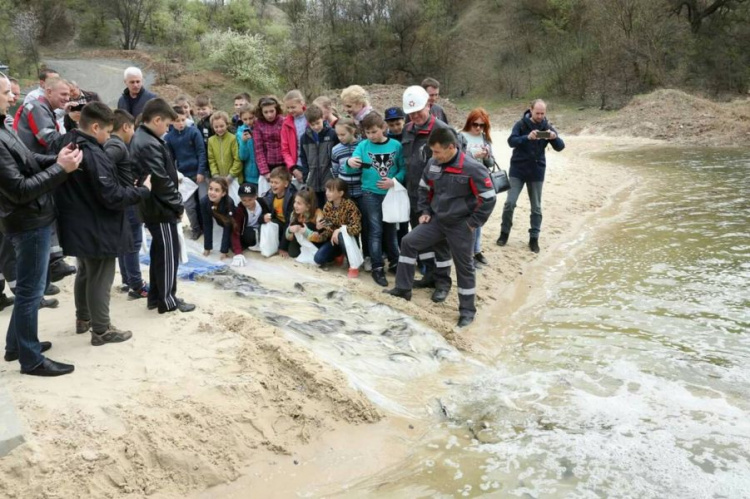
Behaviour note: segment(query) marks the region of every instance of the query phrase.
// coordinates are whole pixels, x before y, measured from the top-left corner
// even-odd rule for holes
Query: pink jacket
[[[281,150],[284,162],[289,170],[293,170],[296,166],[298,158],[298,147],[296,129],[294,122],[294,117],[289,113],[283,120],[281,130]]]
[[[263,119],[256,120],[253,130],[253,137],[256,157],[256,161],[260,174],[264,175],[268,174],[273,167],[285,164],[281,149],[281,138],[282,117],[277,117],[271,124]]]

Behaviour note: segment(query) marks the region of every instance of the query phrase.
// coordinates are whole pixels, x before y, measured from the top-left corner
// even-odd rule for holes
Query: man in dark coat
[[[141,70],[135,67],[128,67],[124,73],[124,82],[126,86],[118,101],[117,108],[127,111],[133,116],[137,118],[142,112],[146,103],[157,96],[153,93],[147,90],[143,85],[143,76]]]
[[[507,143],[513,150],[509,175],[510,187],[502,216],[501,233],[497,241],[498,246],[506,246],[512,225],[513,215],[517,200],[524,186],[526,184],[531,206],[529,249],[536,254],[540,251],[538,242],[542,220],[541,197],[546,168],[545,148],[550,144],[555,151],[562,151],[566,145],[546,119],[546,103],[540,99],[536,99],[513,128]]]
[[[69,173],[77,169],[82,157],[80,151],[62,150],[57,158],[34,154],[19,140],[15,133],[5,128],[3,119],[8,111],[10,83],[6,77],[0,73],[0,228],[15,251],[17,280],[15,302],[7,333],[4,360],[9,361],[20,360],[21,373],[40,376],[57,376],[74,372],[74,366],[57,362],[43,356],[42,352],[52,347],[51,343],[38,341],[38,309],[46,286],[51,230],[55,217],[55,206],[51,192],[67,179]]]

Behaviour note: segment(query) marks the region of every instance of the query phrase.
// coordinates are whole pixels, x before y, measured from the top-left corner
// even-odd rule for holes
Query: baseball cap
[[[399,119],[405,119],[405,114],[402,108],[398,107],[392,107],[385,110],[384,118],[386,122],[387,121]]]
[[[407,87],[403,95],[403,111],[408,114],[420,111],[426,107],[429,99],[429,94],[424,88],[418,85]]]
[[[247,196],[256,197],[258,194],[256,186],[250,183],[243,183],[239,189],[239,197]]]

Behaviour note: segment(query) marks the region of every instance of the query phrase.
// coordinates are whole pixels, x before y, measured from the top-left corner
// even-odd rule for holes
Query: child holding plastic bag
[[[296,193],[296,189],[291,184],[291,175],[285,166],[280,166],[275,168],[271,171],[269,181],[271,188],[264,198],[266,205],[272,212],[265,214],[263,219],[264,224],[273,223],[277,225],[279,245],[278,252],[284,258],[288,257],[288,248],[289,244],[285,236],[288,224],[292,217],[293,211],[294,197]]]
[[[309,189],[303,189],[296,194],[294,202],[294,212],[286,231],[286,240],[289,241],[288,252],[289,256],[293,258],[299,257],[302,252],[302,248],[296,236],[299,234],[304,239],[309,241],[319,248],[325,241],[324,236],[317,230],[318,223],[323,217],[322,211],[317,208],[317,201],[315,198],[315,193]]]
[[[350,255],[347,255],[345,240],[341,228],[346,225],[346,233],[353,238],[357,238],[361,231],[361,215],[355,203],[348,198],[348,192],[347,183],[343,180],[338,178],[329,180],[325,185],[327,202],[323,210],[323,217],[318,226],[322,236],[326,241],[320,248],[315,256],[315,263],[321,265],[333,261],[339,262],[346,255],[350,256],[349,260],[353,260]],[[358,267],[349,266],[348,278],[356,278],[359,274]]]
[[[233,219],[235,209],[235,205],[229,194],[229,185],[225,176],[215,176],[209,181],[208,194],[200,200],[201,215],[203,220],[204,234],[204,250],[203,255],[208,256],[213,249],[213,225],[215,220],[223,229],[220,250],[222,260],[229,257],[229,251],[234,224]]]

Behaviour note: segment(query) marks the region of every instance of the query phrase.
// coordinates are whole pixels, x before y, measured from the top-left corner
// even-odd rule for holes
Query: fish
[[[390,354],[389,355],[389,360],[396,362],[419,362],[419,359],[412,355],[408,353],[402,352],[395,352]]]

